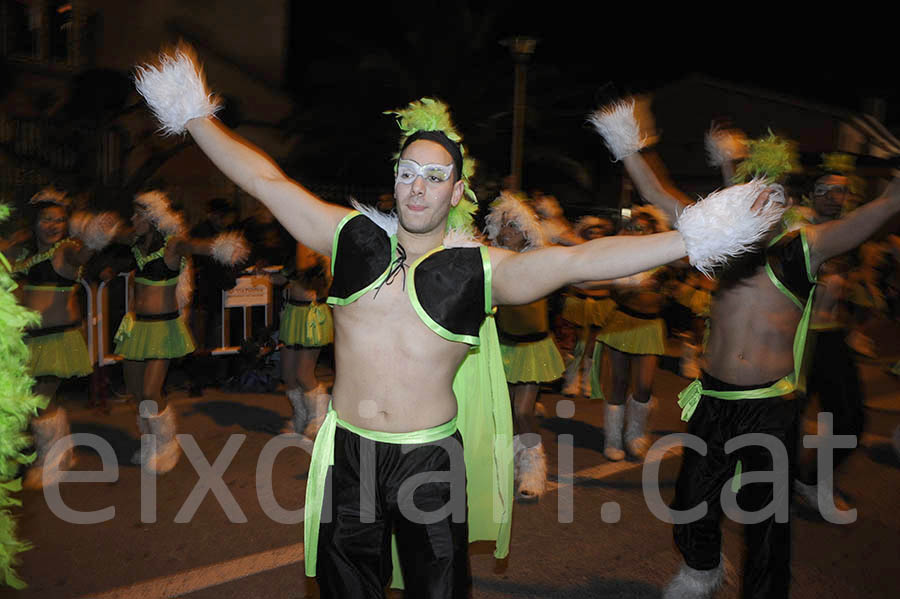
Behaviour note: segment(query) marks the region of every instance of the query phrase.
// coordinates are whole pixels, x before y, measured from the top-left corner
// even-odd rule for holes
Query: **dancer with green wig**
[[[512,492],[512,429],[509,400],[492,312],[495,305],[530,303],[571,282],[627,276],[689,255],[696,264],[726,260],[723,250],[750,242],[756,233],[697,250],[689,218],[681,231],[626,239],[600,239],[572,247],[549,247],[521,253],[481,245],[472,235],[471,216],[476,205],[468,182],[475,169],[444,104],[428,97],[392,112],[403,134],[393,164],[396,213],[388,215],[356,204],[354,210],[324,202],[284,174],[268,156],[213,118],[222,103],[208,90],[192,49],[182,46],[137,69],[137,87],[167,134],[189,133],[202,150],[231,180],[264,203],[299,242],[332,258],[333,281],[328,301],[333,307],[336,373],[330,409],[317,435],[308,478],[305,529],[306,573],[317,576],[322,597],[383,597],[391,575],[391,531],[399,569],[392,578],[396,585],[402,576],[409,597],[466,597],[469,591],[468,541],[483,539],[497,540],[496,558],[508,554]],[[695,212],[714,219],[726,212],[763,230],[782,215],[778,205],[751,202],[722,210],[710,203]]]
[[[802,362],[818,268],[829,258],[859,245],[900,208],[900,181],[895,180],[880,198],[838,221],[789,231],[780,219],[771,222],[755,249],[730,264],[701,270],[716,275],[720,283],[711,302],[708,339],[702,358],[702,375],[679,394],[679,403],[690,434],[705,441],[705,454],[685,448],[671,508],[682,513],[706,501],[705,515],[674,526],[675,543],[685,562],[663,592],[664,599],[711,598],[722,583],[724,572],[721,527],[723,486],[730,486],[741,509],[755,515],[774,505],[778,513],[744,526],[745,556],[742,580],[742,598],[787,598],[790,584],[790,536],[789,505],[799,407],[797,396],[803,389]],[[734,170],[740,181],[712,195],[764,195],[783,205],[788,202],[779,181],[793,165],[791,143],[771,135],[747,144],[746,159]],[[676,226],[693,207],[668,183],[660,180],[641,154],[635,149],[617,155],[643,197],[666,211]],[[781,442],[788,465],[788,477],[778,482],[741,482],[741,472],[773,472],[776,458],[763,446],[749,445],[727,453],[724,445],[731,439],[750,433],[765,434]],[[597,126],[609,146],[614,147],[623,130],[643,130],[632,112],[633,102],[624,102],[600,112],[604,115],[617,111],[624,114],[617,128]],[[733,143],[710,155],[732,161]],[[711,240],[722,234],[715,225],[705,229],[704,236]]]

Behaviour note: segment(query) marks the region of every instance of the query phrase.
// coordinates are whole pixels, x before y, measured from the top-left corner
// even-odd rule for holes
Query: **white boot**
[[[582,369],[580,364],[575,363],[573,359],[565,373],[565,384],[562,390],[562,394],[567,397],[576,397],[582,395]]]
[[[584,390],[583,395],[589,398],[593,398],[592,378],[592,374],[594,362],[593,357],[586,355],[582,363],[582,374],[583,388]]]
[[[145,472],[156,474],[166,473],[173,469],[180,457],[181,449],[175,436],[177,431],[174,409],[167,407],[163,412],[155,416],[143,416],[149,429],[149,438],[142,438],[140,462]]]
[[[36,460],[27,471],[23,483],[24,488],[30,490],[36,490],[57,484],[66,470],[74,463],[73,449],[68,418],[64,409],[58,407],[53,413],[32,420],[31,425],[37,456]]]
[[[646,435],[647,424],[650,413],[652,409],[652,398],[645,403],[638,402],[629,396],[626,403],[627,421],[624,436],[626,450],[631,455],[640,459],[644,458],[650,445],[650,441]]]
[[[841,497],[834,492],[834,486],[830,484],[832,497],[828,496],[829,490],[827,485],[808,485],[796,479],[794,481],[794,489],[801,503],[823,516],[829,516],[831,520],[844,518],[840,513],[852,509]]]
[[[287,434],[302,433],[305,429],[310,418],[303,392],[302,387],[298,387],[287,391],[287,396],[292,407],[293,411],[291,418],[280,433]]]
[[[138,409],[137,420],[137,424],[140,435],[141,436],[151,433],[147,419],[141,416],[140,411]],[[142,451],[140,447],[133,453],[130,462],[135,465],[140,465],[142,462]],[[140,437],[139,442],[140,444]]]
[[[303,432],[304,437],[314,440],[324,420],[327,413],[330,396],[324,383],[320,383],[316,388],[304,395],[307,402],[308,418],[308,422]]]
[[[532,447],[526,447],[520,440],[517,435],[514,440],[515,468],[515,478],[517,482],[516,499],[520,501],[538,501],[545,491],[547,473],[546,456],[541,442]]]
[[[624,459],[623,442],[622,437],[625,414],[625,405],[613,405],[606,401],[604,415],[604,424],[605,442],[604,453],[605,457],[611,461],[619,461]]]
[[[724,577],[724,559],[720,559],[720,564],[713,570],[696,570],[683,563],[678,573],[669,583],[663,591],[662,599],[711,599],[722,584]]]

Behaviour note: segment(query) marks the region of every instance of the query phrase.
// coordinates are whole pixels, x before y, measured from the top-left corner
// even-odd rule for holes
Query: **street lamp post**
[[[515,64],[515,71],[513,105],[513,126],[512,131],[510,189],[517,191],[521,189],[522,181],[525,116],[526,107],[527,65],[538,40],[526,37],[517,37],[504,40],[500,43],[509,48]]]

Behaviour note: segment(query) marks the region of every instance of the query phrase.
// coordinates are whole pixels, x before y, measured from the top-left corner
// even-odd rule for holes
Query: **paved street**
[[[0,597],[43,598],[83,597],[153,599],[167,597],[201,599],[318,597],[315,583],[303,575],[302,525],[277,521],[276,509],[297,510],[303,506],[308,457],[304,448],[290,447],[276,455],[271,485],[257,482],[258,469],[290,410],[282,394],[230,394],[208,389],[202,398],[188,398],[183,390],[170,394],[184,432],[192,436],[205,458],[197,467],[184,457],[173,472],[157,480],[155,509],[147,499],[141,506],[141,474],[128,460],[138,443],[133,411],[125,404],[116,404],[108,415],[89,410],[78,397],[67,402],[75,433],[94,433],[114,448],[118,473],[105,482],[72,482],[61,485],[60,500],[79,513],[113,507],[107,521],[95,524],[71,524],[52,514],[53,499],[36,492],[21,494],[25,504],[20,513],[20,533],[36,547],[24,555],[19,571],[31,586],[23,592],[0,591]],[[560,395],[545,394],[542,432],[550,463],[551,490],[539,504],[515,505],[511,556],[498,564],[486,544],[473,545],[474,598],[529,597],[655,598],[680,561],[671,541],[671,527],[650,514],[641,486],[642,463],[608,463],[602,455],[602,403],[577,399],[573,418],[555,416]],[[880,361],[860,360],[867,393],[868,434],[838,477],[838,488],[859,511],[855,524],[831,525],[800,508],[795,513],[793,598],[897,597],[900,590],[898,570],[900,464],[888,444],[889,434],[900,422],[900,384],[883,368],[895,355]],[[660,405],[651,423],[655,437],[683,429],[674,397],[687,380],[661,368],[654,390]],[[678,453],[670,453],[657,462],[663,499],[669,500],[679,463]],[[191,493],[210,463],[221,472],[224,485],[205,495],[199,505]],[[741,527],[726,521],[724,552],[738,571],[741,561]],[[99,470],[102,462],[96,452],[82,447],[77,470]],[[737,597],[737,577],[734,573],[720,597]],[[567,476],[567,455],[571,456],[573,476]],[[806,425],[815,420],[811,407]]]

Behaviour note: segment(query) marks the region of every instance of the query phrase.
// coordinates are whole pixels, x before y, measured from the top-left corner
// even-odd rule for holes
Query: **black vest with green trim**
[[[406,284],[411,303],[419,316],[428,327],[445,339],[475,345],[479,345],[479,329],[486,315],[492,312],[490,290],[490,262],[486,246],[447,248],[440,246],[414,262],[408,270]],[[339,306],[350,304],[368,292],[385,283],[397,263],[399,253],[396,235],[392,235],[365,215],[358,212],[352,212],[340,223],[335,234],[332,256],[332,269],[333,279],[327,303]]]

